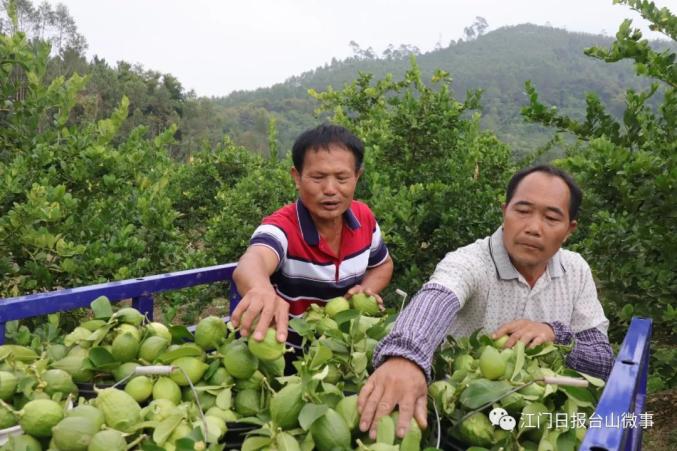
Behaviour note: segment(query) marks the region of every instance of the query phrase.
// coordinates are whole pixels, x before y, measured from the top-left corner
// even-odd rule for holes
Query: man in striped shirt
[[[582,193],[568,174],[549,166],[538,166],[518,172],[508,184],[502,226],[492,235],[448,254],[438,265],[434,273],[398,318],[392,331],[377,347],[374,354],[375,371],[360,392],[358,404],[361,414],[360,428],[374,436],[378,419],[399,405],[398,435],[403,436],[413,415],[423,427],[426,423],[426,396],[433,353],[448,333],[456,337],[468,336],[479,327],[496,338],[509,335],[505,347],[511,347],[519,340],[530,348],[545,342],[568,344],[574,341],[574,346],[565,363],[574,369],[606,379],[612,367],[613,355],[607,336],[608,321],[599,302],[589,266],[579,254],[560,248],[575,228]]]
[[[244,337],[254,328],[253,338],[260,341],[271,324],[277,329],[277,339],[282,342],[287,339],[288,315],[299,316],[313,303],[323,303],[332,298],[344,295],[349,298],[360,291],[375,296],[382,303],[378,293],[387,286],[392,274],[393,264],[373,213],[364,203],[353,200],[356,185],[363,171],[362,167],[364,147],[360,140],[343,127],[323,124],[300,135],[292,147],[293,166],[291,171],[299,197],[295,203],[285,206],[264,219],[252,236],[249,247],[239,261],[233,277],[242,298],[232,315],[232,321]]]

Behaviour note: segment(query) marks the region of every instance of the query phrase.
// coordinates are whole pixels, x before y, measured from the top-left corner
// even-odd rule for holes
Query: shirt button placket
[[[520,281],[520,287],[522,295],[520,297],[521,309],[520,308],[521,313],[520,318],[528,318],[527,314],[527,309],[530,302],[533,291],[529,285],[525,281]]]

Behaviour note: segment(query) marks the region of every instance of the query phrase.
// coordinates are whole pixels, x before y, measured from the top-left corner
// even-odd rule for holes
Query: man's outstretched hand
[[[415,418],[421,428],[427,427],[427,385],[425,375],[419,366],[409,360],[399,357],[391,357],[375,370],[359,393],[358,400],[358,409],[361,415],[359,428],[362,432],[370,431],[370,437],[375,440],[378,421],[382,416],[388,415],[399,405],[399,415],[396,429],[398,437],[404,437],[409,428],[411,419]]]
[[[525,319],[521,319],[506,323],[499,327],[491,336],[492,339],[498,339],[505,335],[509,337],[503,348],[512,348],[518,341],[522,341],[527,348],[533,348],[540,344],[547,342],[554,342],[555,336],[552,327],[545,323],[531,321]]]
[[[289,304],[277,295],[273,289],[263,288],[251,288],[239,302],[232,315],[231,320],[235,327],[240,327],[240,335],[247,337],[255,323],[255,328],[253,334],[253,338],[258,341],[262,341],[265,336],[267,328],[273,324],[277,332],[277,340],[280,342],[285,342],[287,338],[288,328],[288,318]]]
[[[373,296],[376,300],[379,307],[381,311],[385,311],[384,302],[380,295],[374,292],[370,289],[359,284],[354,286],[345,294],[345,298],[350,299],[354,295],[359,293],[363,293],[369,296]]]

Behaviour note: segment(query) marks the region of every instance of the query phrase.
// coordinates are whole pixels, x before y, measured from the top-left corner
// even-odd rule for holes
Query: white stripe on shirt
[[[258,226],[252,234],[252,238],[260,234],[266,234],[271,236],[275,238],[280,244],[284,252],[280,257],[284,259],[286,255],[288,247],[288,241],[284,232],[280,228],[273,225],[267,224],[263,224]]]

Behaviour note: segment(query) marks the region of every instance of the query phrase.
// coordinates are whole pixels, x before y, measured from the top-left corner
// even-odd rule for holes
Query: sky
[[[504,26],[530,23],[592,33],[614,35],[623,19],[630,18],[650,39],[664,36],[649,31],[645,21],[627,6],[614,4],[610,0],[298,0],[62,0],[50,2],[65,4],[88,43],[87,57],[97,55],[112,65],[122,60],[177,77],[187,91],[192,90],[199,96],[224,96],[235,90],[249,90],[272,85],[331,61],[332,57],[339,59],[351,56],[350,40],[364,49],[371,47],[380,54],[388,45],[410,44],[426,51],[432,50],[438,42],[443,46],[462,37],[464,28],[472,24],[477,16],[485,18],[491,30]],[[677,13],[677,0],[656,0],[656,4]]]

